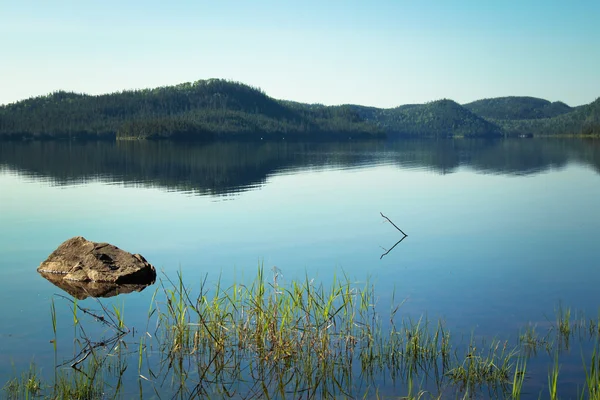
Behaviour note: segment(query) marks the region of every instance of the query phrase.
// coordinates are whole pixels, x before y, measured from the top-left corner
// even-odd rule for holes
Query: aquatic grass
[[[525,379],[527,367],[527,359],[523,359],[517,358],[514,371],[510,398],[513,400],[519,400],[521,397],[523,386]]]
[[[571,312],[570,308],[563,308],[562,303],[560,303],[556,312],[557,318],[557,327],[559,344],[565,347],[568,351],[572,331],[571,320]]]
[[[592,319],[589,319],[587,325],[587,332],[589,337],[600,336],[600,316],[596,320]]]
[[[558,399],[558,382],[560,366],[558,352],[554,356],[554,361],[551,368],[548,373],[548,392],[550,400],[554,400]]]
[[[50,311],[53,334],[56,339],[57,329],[56,309],[55,307],[54,298],[51,298],[51,302]]]
[[[23,372],[19,377],[12,378],[6,382],[2,389],[5,393],[8,399],[32,399],[38,397],[43,388],[42,383],[37,371],[36,365],[32,362],[30,365],[28,370]]]
[[[54,299],[52,296],[51,301],[50,311],[53,334],[53,338],[51,341],[53,347],[54,365],[56,366],[58,363],[58,350],[57,339],[58,341],[57,332],[57,317],[55,304]],[[56,384],[58,377],[56,367],[54,370],[54,383]]]
[[[115,305],[113,305],[113,313],[117,322],[116,325],[121,330],[125,328],[124,317],[124,304],[122,304],[120,308]]]
[[[584,372],[585,374],[585,383],[586,391],[588,395],[588,399],[600,399],[600,358],[598,355],[598,341],[595,345],[591,356],[589,368],[586,364],[585,358],[582,354]],[[582,392],[582,399],[585,392]]]
[[[522,347],[527,357],[535,356],[540,349],[544,349],[549,354],[552,348],[552,343],[549,339],[549,333],[547,333],[543,336],[541,336],[536,329],[535,325],[528,324],[521,332],[519,335],[519,343]]]
[[[209,296],[205,277],[195,298],[183,285],[181,275],[175,284],[162,284],[166,303],[157,307],[159,325],[157,331],[162,350],[174,375],[185,374],[187,383],[176,383],[182,393],[194,378],[197,382],[190,393],[207,395],[207,387],[237,381],[236,390],[244,389],[255,394],[258,387],[261,397],[319,388],[319,396],[331,397],[353,393],[355,383],[352,377],[358,365],[362,379],[368,381],[384,370],[406,383],[414,374],[424,377],[430,375],[437,381],[448,377],[452,383],[470,388],[479,385],[494,387],[506,386],[512,379],[512,361],[517,351],[504,342],[493,341],[486,354],[480,352],[461,357],[451,348],[452,338],[440,320],[433,325],[425,316],[418,319],[404,318],[398,327],[394,321],[398,315],[399,305],[391,308],[389,329],[384,332],[382,320],[377,311],[373,285],[366,282],[361,290],[345,276],[340,281],[336,275],[328,288],[308,278],[282,286],[280,271],[274,269],[272,281],[267,281],[263,269],[259,267],[255,280],[248,285],[235,284],[224,289],[218,280],[215,289]],[[186,371],[186,365],[196,367],[195,378]],[[261,382],[258,386],[243,383],[257,380]],[[409,393],[425,394],[413,387]]]
[[[161,336],[170,354],[186,355],[201,354],[207,355],[212,367],[219,366],[219,360],[226,356],[251,360],[251,369],[258,371],[268,371],[277,366],[285,366],[289,372],[291,366],[310,379],[329,376],[339,391],[351,384],[351,380],[333,372],[344,370],[342,366],[351,364],[355,346],[361,341],[367,349],[373,349],[375,322],[355,319],[369,310],[372,301],[367,294],[353,290],[349,282],[338,282],[336,278],[328,289],[307,279],[303,282],[294,282],[288,287],[281,287],[278,281],[279,273],[275,272],[273,284],[266,281],[263,271],[259,269],[256,280],[248,286],[234,285],[227,289],[221,289],[218,283],[213,297],[209,299],[202,284],[196,301],[186,301],[190,297],[181,288],[175,292],[171,289],[166,290],[167,303],[174,304],[186,300],[185,306],[166,307],[166,312],[159,313],[159,319],[162,325],[170,328],[161,330]],[[289,382],[297,375],[286,371],[283,376],[279,376],[279,382]],[[361,295],[361,310],[355,307],[354,297]],[[188,331],[182,339],[178,331]],[[236,354],[227,353],[232,349],[236,349]],[[180,319],[183,314],[189,316],[184,320]],[[190,319],[190,315],[196,315],[195,321]],[[349,377],[349,368],[345,368],[345,373]],[[173,326],[182,328],[173,331]]]
[[[431,393],[421,388],[422,382],[418,385],[414,384],[416,374],[412,367],[409,367],[409,369],[406,380],[407,394],[406,396],[400,397],[400,399],[405,400],[436,399],[442,399],[442,393],[438,393],[436,397]]]
[[[354,283],[346,275],[336,276],[328,286],[307,277],[285,283],[280,270],[273,268],[271,277],[259,266],[255,279],[247,284],[235,283],[228,287],[223,286],[220,278],[209,288],[207,275],[196,285],[185,284],[181,271],[175,280],[164,277],[155,291],[147,314],[146,331],[130,345],[125,335],[130,333],[125,324],[124,303],[107,308],[99,302],[99,310],[91,310],[70,299],[76,332],[75,357],[62,363],[55,370],[54,386],[41,386],[44,395],[61,394],[50,398],[68,398],[74,396],[97,398],[103,393],[123,390],[127,361],[133,355],[138,369],[134,371],[140,398],[150,395],[189,398],[333,398],[378,397],[381,377],[391,378],[391,385],[402,387],[407,399],[430,399],[452,396],[466,398],[487,392],[490,396],[519,399],[523,390],[528,358],[535,356],[526,349],[544,347],[560,353],[547,338],[552,331],[561,336],[558,321],[568,321],[570,337],[578,330],[596,332],[596,326],[584,319],[574,321],[569,311],[557,312],[556,325],[543,337],[533,325],[526,326],[514,344],[502,340],[470,339],[463,343],[452,336],[442,320],[432,321],[425,315],[416,319],[402,313],[401,304],[392,304],[385,320],[378,312],[377,298],[372,282]],[[598,358],[594,350],[590,366],[585,366],[587,396],[598,391]],[[87,325],[90,321],[104,325],[112,336],[93,339],[88,334]],[[558,390],[558,369],[548,372],[548,394],[556,397]],[[4,386],[10,390],[25,393],[19,376]],[[50,312],[56,337],[56,305],[52,299]]]
[[[485,386],[493,390],[499,389],[504,390],[510,382],[513,360],[517,357],[518,353],[517,349],[512,348],[507,341],[492,340],[488,346],[483,340],[478,348],[475,341],[472,337],[465,356],[456,356],[454,367],[449,370],[446,374],[453,383],[459,386],[462,390],[473,392],[482,387]]]
[[[166,298],[166,308],[164,312],[159,310],[159,324],[164,320],[169,321],[162,326],[167,326],[170,331],[168,335],[170,339],[171,348],[168,353],[177,352],[189,345],[191,331],[188,322],[188,307],[186,303],[187,294],[184,287],[181,272],[177,273],[178,283],[173,283],[170,279],[166,278],[171,287],[167,288],[164,281],[161,281],[161,287]]]
[[[104,398],[104,383],[99,377],[101,372],[107,368],[107,364],[93,363],[88,363],[83,374],[73,369],[56,369],[56,378],[53,385],[47,384],[42,378],[38,372],[36,365],[32,361],[28,370],[22,373],[21,376],[10,379],[2,388],[5,394],[2,398],[13,399],[34,399],[38,398],[51,399],[74,399],[91,400]]]
[[[99,400],[104,398],[104,382],[101,377],[102,364],[92,360],[82,371],[62,369],[58,375],[58,379],[48,397],[59,399],[74,399]]]

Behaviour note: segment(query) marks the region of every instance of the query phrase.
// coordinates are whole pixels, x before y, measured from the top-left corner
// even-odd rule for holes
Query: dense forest
[[[495,123],[509,136],[527,135],[536,136],[552,136],[571,135],[594,136],[600,136],[600,98],[589,104],[574,108],[572,111],[549,118],[527,119],[495,120],[489,120]]]
[[[451,100],[445,99],[424,104],[412,105],[405,105],[390,109],[382,109],[353,106],[366,121],[371,122],[383,129],[386,133],[403,136],[424,137],[430,136],[443,137],[461,136],[466,137],[495,137],[502,136],[502,132],[498,126],[476,115],[464,107]]]
[[[510,97],[504,97],[478,100],[464,105],[464,107],[483,118],[494,120],[522,120],[550,118],[565,114],[573,110],[571,107],[562,102],[550,102],[546,100],[532,97],[520,97],[512,96]]]
[[[326,137],[339,137],[382,136],[383,132],[376,125],[364,123],[350,107],[325,107],[321,109],[293,108],[269,97],[260,90],[240,83],[211,79],[167,87],[94,96],[63,92],[58,92],[0,107],[0,135],[21,138],[71,138],[76,137],[138,139],[212,139],[217,137],[287,135],[309,135],[313,138]]]
[[[546,100],[530,97],[503,97],[499,98],[479,100],[463,106],[501,128],[505,135],[510,136],[528,135],[535,136],[576,135],[593,136],[600,135],[600,98],[589,104],[573,108],[561,102],[550,102]]]
[[[528,97],[509,97],[481,100],[463,105],[447,99],[421,104],[407,105],[386,109],[354,105],[326,106],[273,99],[259,89],[240,83],[217,79],[209,79],[179,85],[98,95],[89,95],[60,91],[6,105],[0,106],[0,139],[163,139],[210,140],[218,138],[283,139],[336,139],[381,138],[385,136],[420,137],[485,137],[555,135],[600,135],[600,99],[588,105],[572,108],[563,103]]]

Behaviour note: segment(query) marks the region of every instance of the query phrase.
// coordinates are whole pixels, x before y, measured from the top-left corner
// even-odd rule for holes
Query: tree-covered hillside
[[[574,108],[571,112],[559,115],[552,118],[511,120],[494,120],[507,135],[513,136],[518,135],[547,136],[572,135],[596,136],[600,134],[600,97],[593,102],[587,105]]]
[[[273,99],[260,90],[240,83],[217,79],[209,79],[179,85],[98,95],[88,95],[60,91],[6,105],[0,107],[0,139],[145,139],[165,139],[208,140],[218,138],[338,139],[383,137],[387,135],[413,137],[490,137],[532,135],[600,135],[600,106],[598,100],[588,105],[572,108],[563,103],[528,97],[507,97],[480,100],[462,106],[454,101],[445,99],[424,104],[414,104],[385,109],[355,105],[328,106]]]
[[[207,139],[222,136],[274,135],[297,134],[308,135],[312,137],[339,136],[381,135],[381,131],[372,124],[366,124],[349,108],[331,107],[317,111],[295,109],[267,96],[261,90],[239,83],[216,79],[212,79],[172,86],[94,96],[71,93],[61,91],[0,107],[0,135],[21,138],[63,138],[67,137]]]
[[[503,97],[479,100],[463,105],[463,106],[479,116],[491,120],[516,120],[535,119],[550,118],[570,112],[573,109],[566,104],[561,102],[551,102],[547,100],[531,97],[523,97],[512,96],[508,97]]]
[[[356,106],[359,115],[367,120],[375,123],[389,134],[425,137],[450,137],[454,136],[477,137],[494,137],[503,135],[500,129],[492,123],[481,118],[452,100],[444,99],[423,104],[413,105],[406,105],[390,109],[380,109]]]

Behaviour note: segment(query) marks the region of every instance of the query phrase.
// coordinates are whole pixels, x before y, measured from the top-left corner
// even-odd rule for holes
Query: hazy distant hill
[[[169,139],[208,140],[216,138],[339,139],[382,137],[386,135],[414,137],[491,137],[525,135],[599,135],[600,106],[597,101],[588,105],[572,108],[563,103],[528,97],[508,97],[480,100],[462,106],[454,101],[445,99],[422,104],[405,105],[389,109],[352,105],[328,106],[273,99],[260,90],[240,83],[217,79],[210,79],[177,85],[144,90],[126,91],[96,96],[59,91],[54,93],[0,106],[0,138],[17,139],[54,139],[77,138],[126,139]]]
[[[412,105],[405,105],[390,109],[383,109],[355,106],[360,116],[375,123],[389,134],[432,137],[464,136],[469,137],[488,137],[501,136],[502,133],[498,126],[478,116],[452,100],[445,99],[424,104]]]
[[[550,118],[564,114],[574,110],[566,104],[561,102],[551,102],[547,100],[531,97],[521,97],[511,96],[478,100],[464,105],[463,106],[478,115],[484,118],[494,120],[514,120],[535,119]]]
[[[524,134],[536,136],[577,135],[600,135],[600,97],[590,104],[574,108],[570,112],[561,114],[551,118],[511,120],[497,120],[495,121],[507,135],[520,135]]]

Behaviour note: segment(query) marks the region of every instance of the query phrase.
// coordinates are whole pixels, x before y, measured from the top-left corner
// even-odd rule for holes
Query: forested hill
[[[551,118],[531,119],[492,120],[498,124],[506,135],[513,136],[519,135],[546,136],[576,135],[591,136],[600,136],[600,97],[590,104],[574,108],[569,112]]]
[[[390,109],[382,109],[354,106],[360,116],[367,121],[375,123],[388,133],[404,136],[413,136],[422,137],[426,136],[449,137],[457,136],[472,137],[494,137],[503,135],[498,126],[478,116],[452,100],[444,99],[423,104],[411,105],[405,105]],[[435,131],[435,135],[430,134]]]
[[[359,138],[373,138],[395,135],[409,137],[493,137],[527,135],[600,135],[600,104],[598,100],[588,105],[572,108],[563,103],[528,97],[507,97],[481,100],[462,105],[447,99],[421,104],[385,109],[355,105],[328,106],[273,99],[260,90],[240,83],[217,79],[209,79],[179,85],[93,96],[61,91],[11,104],[0,106],[0,139],[86,138],[97,139],[165,139],[208,140],[216,138],[338,139]]]
[[[153,89],[130,91],[94,96],[71,93],[61,91],[0,107],[0,136],[21,138],[60,138],[75,137],[98,138],[145,138],[208,139],[217,137],[287,135],[308,135],[312,138],[360,136],[372,137],[384,135],[377,126],[365,122],[349,107],[327,107],[317,110],[291,107],[266,95],[261,90],[239,83],[216,79],[212,79]]]
[[[565,114],[573,110],[569,105],[559,101],[555,102],[533,97],[523,97],[512,96],[508,97],[503,97],[479,100],[463,105],[465,108],[482,117],[493,120],[520,120],[550,118]]]

